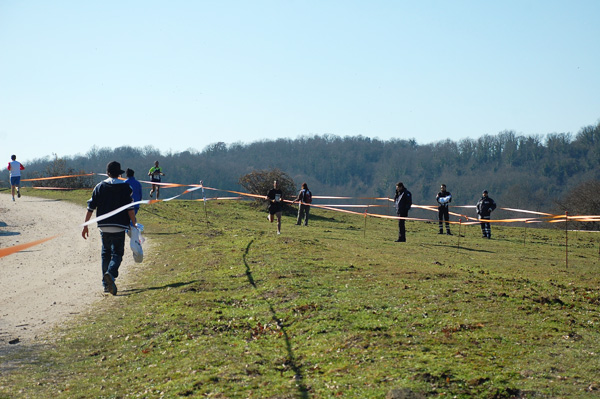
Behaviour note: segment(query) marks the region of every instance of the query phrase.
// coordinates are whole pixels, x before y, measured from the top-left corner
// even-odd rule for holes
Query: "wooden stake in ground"
[[[203,181],[200,181],[200,184],[202,188],[203,203],[204,205],[205,214],[207,226],[207,228],[209,223],[208,221],[208,217],[206,205],[206,201],[205,192],[203,184]]]
[[[459,218],[459,228],[457,240],[457,252],[460,248],[460,238],[461,234],[462,218]]]
[[[565,212],[565,260],[566,268],[568,268],[568,212]]]
[[[367,221],[367,214],[368,208],[366,208],[364,214],[364,228],[363,237],[366,238]]]

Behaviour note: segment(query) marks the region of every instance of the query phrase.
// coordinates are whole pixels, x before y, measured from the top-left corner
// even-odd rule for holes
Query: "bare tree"
[[[559,208],[564,212],[568,212],[571,216],[580,215],[600,215],[600,198],[598,194],[600,191],[600,181],[596,180],[592,180],[583,183],[577,186],[566,194],[563,200],[557,201]],[[596,230],[600,227],[598,222],[583,222],[581,223],[576,223],[577,227],[586,230]]]
[[[262,196],[266,196],[268,192],[273,186],[273,182],[277,179],[284,199],[294,199],[296,196],[296,188],[293,180],[287,173],[275,168],[276,169],[264,170],[257,170],[240,177],[238,183],[248,191],[249,193]],[[258,199],[259,203],[264,201]]]

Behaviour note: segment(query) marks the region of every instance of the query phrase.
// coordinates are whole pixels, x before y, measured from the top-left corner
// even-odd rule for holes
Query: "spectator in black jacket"
[[[405,220],[412,205],[412,196],[410,192],[405,188],[403,183],[399,182],[396,186],[395,198],[394,199],[397,216],[400,217],[398,224],[399,224],[399,236],[396,242],[406,242],[405,225]]]
[[[490,223],[485,221],[490,219],[490,215],[492,211],[496,209],[496,204],[494,200],[488,196],[488,191],[484,190],[480,199],[476,205],[477,214],[481,222],[481,227],[483,238],[491,239],[491,227]]]
[[[101,257],[104,291],[116,296],[117,290],[115,282],[124,252],[125,238],[125,231],[131,225],[136,226],[136,219],[133,205],[98,222],[102,243]],[[85,223],[90,220],[95,209],[97,218],[110,213],[133,202],[131,186],[124,181],[118,179],[124,172],[118,162],[113,161],[107,164],[108,178],[95,186],[88,203]],[[87,224],[82,231],[82,236],[85,240],[90,235]]]

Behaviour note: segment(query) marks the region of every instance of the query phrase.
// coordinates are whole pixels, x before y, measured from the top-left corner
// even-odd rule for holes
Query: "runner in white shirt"
[[[12,200],[15,201],[15,188],[19,199],[21,197],[20,190],[20,186],[21,170],[24,170],[25,168],[20,162],[16,161],[16,155],[12,155],[11,160],[8,164],[8,169],[10,172],[10,180],[11,184]]]

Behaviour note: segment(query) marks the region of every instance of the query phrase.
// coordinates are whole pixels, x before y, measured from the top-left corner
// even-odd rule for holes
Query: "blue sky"
[[[150,145],[164,152],[203,148],[214,142],[234,143],[327,134],[388,139],[415,139],[422,144],[448,139],[456,141],[509,130],[525,135],[571,132],[600,121],[599,25],[600,1],[409,1],[147,1],[66,1],[0,0],[0,142],[5,159],[14,153],[23,161],[46,156],[84,154],[93,146],[113,148],[124,145],[142,147]]]

